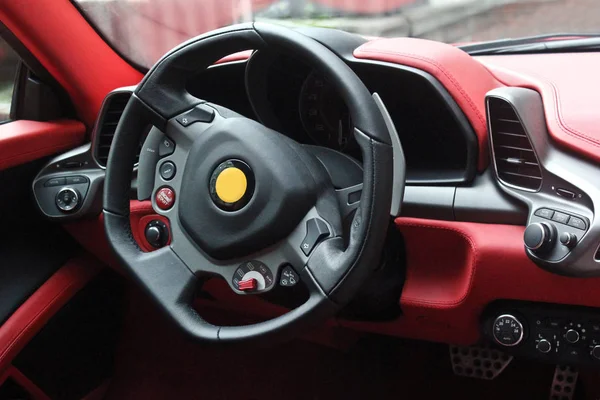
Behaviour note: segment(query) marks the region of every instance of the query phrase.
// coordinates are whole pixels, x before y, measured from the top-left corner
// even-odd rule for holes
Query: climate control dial
[[[600,360],[600,345],[596,345],[591,349],[591,353],[590,353],[592,357],[598,360]]]
[[[566,341],[572,344],[574,344],[578,342],[580,338],[580,335],[578,331],[574,329],[568,329],[566,333],[565,332],[565,337]]]
[[[551,351],[552,347],[552,346],[551,342],[546,339],[540,339],[536,345],[536,348],[539,352],[544,353],[548,353]]]

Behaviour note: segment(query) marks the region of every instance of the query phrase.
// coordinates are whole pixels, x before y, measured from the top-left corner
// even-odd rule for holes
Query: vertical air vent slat
[[[488,110],[488,117],[490,124],[490,137],[498,178],[504,183],[519,188],[532,191],[536,191],[541,188],[542,180],[542,175],[538,160],[525,129],[512,105],[505,100],[489,96],[487,100]]]
[[[117,92],[109,95],[105,102],[100,115],[99,124],[96,131],[95,146],[94,152],[96,160],[101,166],[105,167],[108,157],[110,149],[117,126],[125,107],[131,96],[131,92]],[[139,158],[139,151],[136,158],[136,164]]]

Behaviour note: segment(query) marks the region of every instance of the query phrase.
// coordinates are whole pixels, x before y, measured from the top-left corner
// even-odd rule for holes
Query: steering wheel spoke
[[[290,266],[299,277],[305,273],[305,267],[314,249],[331,235],[333,231],[329,223],[320,217],[314,207],[305,216],[293,231],[284,239],[274,245],[252,254],[234,259],[222,261],[211,258],[191,240],[176,218],[171,221],[172,239],[171,247],[173,251],[190,270],[194,275],[216,275],[222,277],[236,294],[258,294],[268,292],[281,283],[281,272]],[[162,215],[169,215],[168,211]]]
[[[197,136],[203,133],[222,118],[214,108],[202,103],[167,121],[165,130],[167,134],[155,127],[151,128],[142,146],[138,165],[137,188],[138,200],[149,200],[161,186],[170,186],[178,171],[177,166],[182,166],[187,158],[190,147]]]
[[[336,194],[340,208],[341,215],[343,220],[344,220],[357,209],[360,205],[360,200],[362,192],[363,187],[362,183],[341,189],[336,189]]]

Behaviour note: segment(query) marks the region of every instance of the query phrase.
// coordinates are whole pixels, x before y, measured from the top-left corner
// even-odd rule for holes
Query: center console
[[[507,353],[549,363],[569,365],[591,365],[600,366],[600,310],[592,308],[512,301],[498,301],[489,306],[484,313],[483,322],[483,331],[486,338]]]
[[[486,96],[487,113],[494,168],[499,187],[507,194],[526,205],[529,211],[527,225],[524,235],[525,254],[540,267],[551,272],[566,276],[587,277],[600,276],[600,222],[595,217],[595,212],[600,206],[600,190],[595,180],[600,173],[598,166],[574,154],[568,153],[557,147],[549,138],[541,96],[535,90],[512,87],[505,87],[492,90]]]

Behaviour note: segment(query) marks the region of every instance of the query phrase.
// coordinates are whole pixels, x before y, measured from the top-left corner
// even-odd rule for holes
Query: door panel
[[[67,120],[46,122],[20,120],[10,122],[0,125],[0,170],[42,158],[77,146],[83,143],[85,132],[85,127],[81,122]]]

